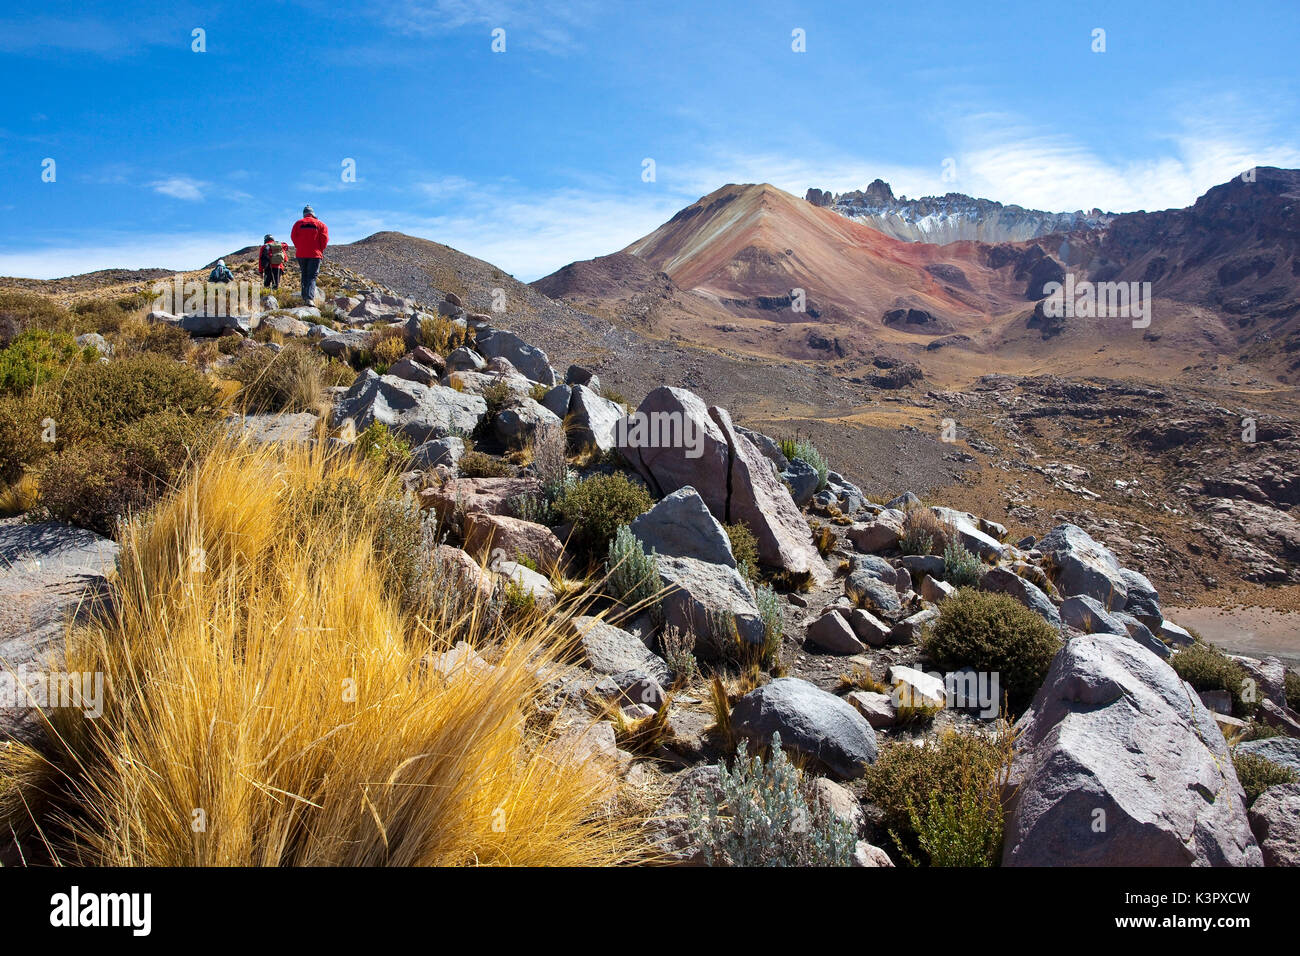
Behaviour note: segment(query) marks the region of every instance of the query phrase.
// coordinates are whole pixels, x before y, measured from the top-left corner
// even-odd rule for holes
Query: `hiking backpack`
[[[287,259],[287,255],[283,243],[270,243],[267,258],[268,264],[272,267],[279,267],[284,265]]]

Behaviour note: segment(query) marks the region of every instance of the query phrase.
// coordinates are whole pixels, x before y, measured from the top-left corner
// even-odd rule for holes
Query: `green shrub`
[[[459,459],[458,468],[460,475],[467,477],[512,477],[515,473],[515,469],[506,461],[478,451],[468,451]]]
[[[216,405],[217,393],[204,375],[188,366],[153,354],[78,367],[60,381],[52,402],[61,440],[101,439],[103,434],[130,422],[161,412],[169,411],[191,416],[210,414]]]
[[[629,607],[643,605],[648,606],[661,589],[657,568],[657,555],[654,548],[647,554],[641,543],[626,525],[621,525],[609,545],[606,564],[609,595]]]
[[[621,472],[609,475],[596,474],[567,486],[556,504],[556,510],[563,520],[573,524],[573,543],[593,557],[604,555],[619,526],[629,523],[652,506],[653,502],[645,487],[632,481]]]
[[[291,343],[277,353],[269,348],[258,348],[247,353],[230,366],[229,375],[243,386],[236,398],[248,412],[301,412],[318,410],[324,399],[323,373],[325,360],[315,348]]]
[[[788,459],[802,460],[813,468],[818,475],[819,480],[818,487],[819,492],[828,486],[828,480],[829,464],[825,458],[809,440],[795,437],[783,439],[780,443],[781,452]]]
[[[966,549],[962,543],[954,539],[950,541],[944,551],[945,567],[944,580],[957,587],[973,587],[977,585],[983,572],[983,565],[979,558]]]
[[[1232,759],[1239,780],[1245,792],[1247,806],[1249,806],[1268,788],[1277,785],[1298,782],[1297,774],[1289,768],[1281,766],[1257,754],[1234,752]]]
[[[1000,858],[1003,818],[1001,787],[1011,756],[1011,733],[1004,727],[997,738],[946,731],[918,746],[904,740],[884,747],[875,763],[867,767],[864,779],[870,799],[882,812],[882,823],[906,860],[938,866],[995,866]]]
[[[774,733],[766,764],[760,756],[749,757],[747,741],[741,741],[731,768],[719,765],[721,796],[704,804],[694,792],[688,803],[688,818],[694,822],[696,839],[709,866],[764,867],[791,866],[849,866],[857,840],[849,825],[809,801],[801,772],[792,765],[782,749],[779,733]]]
[[[116,352],[123,357],[148,353],[153,353],[179,360],[185,359],[193,347],[193,341],[187,331],[164,321],[124,329],[117,340]],[[227,338],[234,344],[235,340]]]
[[[190,457],[202,446],[208,431],[208,420],[166,411],[152,414],[122,426],[101,440],[70,444],[51,454],[38,468],[42,502],[53,517],[108,535],[115,534],[117,520],[151,503],[171,486]]]
[[[940,670],[953,671],[969,666],[977,671],[999,674],[1000,687],[1014,712],[1018,712],[1029,703],[1045,677],[1050,662],[1061,645],[1057,631],[1041,617],[1008,595],[981,592],[970,588],[961,588],[944,603],[942,613],[924,636],[924,651],[929,660]]]
[[[748,526],[742,520],[734,523],[724,525],[738,569],[745,578],[752,580],[756,577],[758,568],[758,552],[756,538]]]
[[[764,631],[762,651],[760,662],[763,667],[770,668],[779,660],[780,647],[784,634],[784,619],[781,608],[781,602],[775,591],[765,584],[759,584],[754,588],[755,602],[764,625]]]
[[[53,378],[63,369],[74,363],[94,361],[99,355],[94,348],[83,348],[77,345],[73,336],[65,332],[52,332],[41,330],[29,330],[18,335],[0,353],[0,390],[14,390],[29,389]]]
[[[384,468],[401,468],[410,458],[411,450],[409,442],[399,434],[394,434],[383,423],[375,421],[356,437],[356,449],[362,456]]]
[[[109,362],[72,366],[67,374],[21,395],[0,396],[0,481],[12,482],[47,455],[77,444],[109,445],[126,425],[166,411],[201,420],[211,420],[215,411],[217,393],[203,374],[188,366],[154,355],[141,355]]]
[[[1300,674],[1292,670],[1286,670],[1284,678],[1285,698],[1286,704],[1291,710],[1300,711]]]
[[[1243,699],[1242,692],[1248,675],[1241,665],[1210,644],[1199,640],[1173,655],[1170,662],[1180,677],[1198,691],[1226,691],[1231,696],[1233,715],[1243,715],[1254,711],[1254,707]]]

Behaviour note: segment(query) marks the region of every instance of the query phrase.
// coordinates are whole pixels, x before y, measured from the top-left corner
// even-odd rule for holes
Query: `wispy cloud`
[[[148,183],[149,187],[159,194],[173,198],[188,201],[200,201],[204,199],[204,190],[210,184],[186,177],[176,176]]]
[[[376,8],[376,12],[387,27],[403,34],[436,35],[472,28],[485,29],[484,43],[488,43],[488,32],[500,28],[506,31],[507,52],[516,45],[525,49],[536,49],[555,54],[573,53],[582,50],[579,34],[590,27],[600,12],[600,5],[591,0],[449,0],[406,0],[398,3],[385,3]]]

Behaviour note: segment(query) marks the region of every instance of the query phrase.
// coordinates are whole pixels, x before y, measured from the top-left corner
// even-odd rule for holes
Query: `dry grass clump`
[[[637,832],[618,810],[611,778],[530,710],[543,675],[563,651],[563,615],[507,620],[482,596],[425,578],[429,603],[404,602],[383,542],[392,540],[394,479],[355,456],[329,456],[318,448],[223,444],[201,461],[148,518],[124,525],[115,602],[68,636],[66,669],[104,674],[104,715],[93,720],[70,708],[46,712],[52,742],[44,753],[14,744],[0,755],[0,829],[16,833],[29,861],[100,865],[605,865],[630,858]],[[481,660],[465,653],[442,657],[463,636],[475,641]]]

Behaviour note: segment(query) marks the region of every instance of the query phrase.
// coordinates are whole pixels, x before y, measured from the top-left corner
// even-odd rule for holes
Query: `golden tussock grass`
[[[224,444],[195,466],[180,488],[147,517],[124,528],[114,604],[68,635],[66,669],[105,675],[104,714],[93,720],[70,708],[45,713],[51,744],[39,751],[13,744],[0,754],[0,829],[13,829],[48,862],[113,865],[600,865],[632,860],[640,847],[637,824],[621,807],[611,778],[530,709],[541,682],[567,650],[556,615],[500,615],[475,591],[435,581],[428,604],[412,609],[392,583],[392,560],[375,547],[386,519],[365,503],[392,497],[393,481],[358,460],[311,450]],[[437,656],[467,637],[492,666],[438,667]]]

